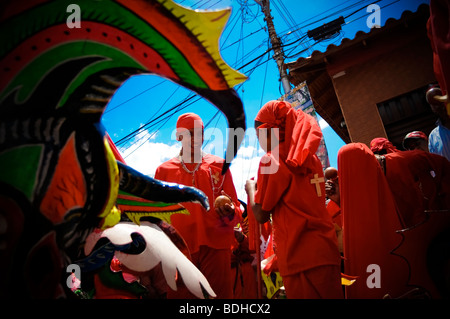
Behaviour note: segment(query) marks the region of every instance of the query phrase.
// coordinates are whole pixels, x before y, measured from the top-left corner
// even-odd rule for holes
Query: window
[[[409,132],[418,130],[424,132],[427,136],[435,126],[435,123],[437,119],[426,100],[426,92],[429,86],[426,86],[421,88],[383,102],[377,104],[379,113],[382,119],[388,138],[398,149],[403,150],[402,141],[404,136]]]

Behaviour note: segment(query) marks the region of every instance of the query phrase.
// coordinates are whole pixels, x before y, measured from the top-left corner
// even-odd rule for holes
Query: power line
[[[367,16],[373,13],[370,12],[368,13],[367,13],[362,16],[348,22],[345,24],[347,25],[351,23]],[[396,0],[392,2],[385,5],[379,8],[381,9],[385,8],[394,4],[400,1],[401,0]],[[379,2],[378,0],[377,2]]]
[[[359,1],[340,10],[334,12],[334,13],[330,14],[325,17],[326,18],[332,17],[334,15],[345,12],[346,11],[351,8],[353,8],[357,5],[366,2],[367,0],[363,1]],[[364,9],[366,9],[366,6],[362,6],[350,13],[345,16],[344,19],[345,19],[359,12]],[[298,52],[293,54],[287,55],[286,58],[289,59],[296,57],[302,54],[308,50],[302,50]],[[372,13],[367,13],[362,16],[350,21],[346,22],[345,25],[347,25],[353,22],[371,14]],[[399,0],[395,0],[381,7],[382,8],[388,7],[389,6],[395,3],[401,1]],[[373,3],[377,3],[383,1],[381,0],[371,0],[367,2]],[[315,43],[308,47],[311,48],[319,43],[322,41],[316,41]],[[320,20],[318,20],[314,22],[309,24],[309,25],[314,24]],[[293,49],[289,52],[290,54],[293,50]],[[335,8],[339,6],[339,5],[335,7]]]
[[[371,0],[362,0],[352,4],[346,7],[333,12],[319,19],[306,24],[303,24],[313,19],[341,6],[345,3],[349,2],[350,0],[346,1],[346,2],[339,4],[316,15],[297,24],[295,29],[291,30],[289,30],[289,32],[293,32],[307,27],[329,19],[334,16],[335,16],[352,8],[359,4]],[[361,8],[360,9],[366,8],[365,7],[365,6]]]
[[[282,10],[286,13],[287,19],[284,19],[290,30],[281,34],[286,37],[291,35],[305,27],[318,23],[340,13],[343,13],[360,5],[361,7],[346,15],[346,17],[352,16],[366,7],[361,5],[369,0],[357,1],[338,10],[337,9],[350,1],[350,0],[333,7],[302,22],[297,24],[292,23],[293,19],[288,10],[280,0],[275,7],[282,17]],[[152,127],[171,117],[178,112],[200,100],[202,98],[198,98],[192,101],[195,95],[191,96],[178,103],[159,116],[153,119],[154,116],[144,125],[120,139],[117,143],[123,144],[129,141],[143,130]],[[251,69],[246,72],[251,73],[256,69],[265,64],[271,60],[271,57],[263,61],[264,56],[272,49],[270,48],[249,61],[245,63],[245,60],[258,50],[260,46],[254,48],[246,54],[242,53],[242,57],[239,61],[236,59],[234,69],[241,70],[254,63]],[[305,42],[306,34],[286,44],[281,44],[281,47],[287,48],[293,46],[286,55],[286,58],[294,58],[306,52],[321,41],[317,41],[311,45],[305,46]],[[254,13],[249,8],[248,1],[240,1],[239,4],[245,6],[240,13],[234,14],[230,22],[233,22],[231,29],[227,27],[228,34],[223,42],[226,43],[236,27],[240,16],[243,21],[243,13]],[[243,37],[243,31],[244,23],[241,23],[240,39],[224,47],[223,50],[228,49],[237,45],[239,50],[244,40],[265,29],[261,28]],[[123,105],[137,97],[165,82],[163,81],[147,89],[106,111],[105,113],[109,112]],[[326,16],[306,24],[305,23],[325,14]],[[304,48],[298,52],[291,53],[301,45]],[[158,112],[164,107],[167,101],[161,105]],[[347,23],[348,24],[362,18],[362,16]],[[203,1],[201,0],[192,5],[195,6],[199,4]],[[207,0],[203,5],[209,4],[211,0]],[[383,7],[385,7],[401,0],[397,0]],[[213,117],[214,118],[219,114],[219,110]],[[213,120],[209,119],[208,125]],[[215,2],[211,7],[219,2]],[[181,0],[179,3],[185,2]],[[378,0],[375,3],[382,1]],[[191,101],[191,103],[185,104]],[[236,65],[241,64],[241,66]]]
[[[181,107],[181,106],[189,101],[190,101],[197,96],[193,93],[192,92],[189,96],[182,101],[178,103],[174,106],[169,109],[150,122],[148,122],[137,129],[131,132],[124,137],[120,139],[114,144],[118,145],[123,144],[127,142],[138,133],[148,126],[153,122],[159,119],[165,115],[176,109]],[[193,102],[189,104],[184,106],[183,107],[182,109],[192,104]],[[197,98],[194,102],[195,102],[201,99],[198,96]]]
[[[107,109],[104,113],[105,114],[110,112],[127,103],[134,99],[151,90],[155,88],[165,82],[163,79],[162,81],[158,83],[147,89],[146,89],[139,93],[124,101],[118,104],[113,107]]]
[[[202,99],[202,97],[200,97],[191,92],[189,96],[157,117],[148,121],[145,124],[134,130],[114,143],[118,146],[123,145],[130,141],[131,139],[144,130],[147,130],[152,127],[164,120],[171,117],[178,112],[195,103]],[[270,58],[262,63],[260,63],[265,54],[269,52],[268,49],[264,54],[259,56],[258,58],[251,61],[253,62],[258,60],[256,64],[253,68],[248,71],[249,77],[256,68],[271,60]],[[242,82],[236,89],[238,90],[243,84]],[[211,121],[205,125],[205,129],[208,126]],[[192,101],[191,100],[196,97],[198,97]],[[191,101],[189,104],[185,104],[190,101]],[[217,112],[220,113],[220,111]]]

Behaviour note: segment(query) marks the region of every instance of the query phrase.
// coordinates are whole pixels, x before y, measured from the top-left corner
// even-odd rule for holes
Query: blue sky
[[[176,155],[180,148],[179,143],[175,141],[173,133],[178,116],[186,112],[194,112],[200,115],[207,126],[205,131],[206,139],[212,140],[204,145],[205,150],[221,157],[226,146],[226,133],[227,123],[225,117],[210,103],[198,97],[193,98],[178,112],[162,114],[192,95],[190,91],[161,78],[151,75],[139,75],[131,78],[120,87],[109,103],[102,120],[113,141],[117,142],[130,133],[150,122],[139,134],[118,146],[127,163],[145,174],[152,176],[157,166],[164,161]],[[252,62],[269,48],[268,34],[264,27],[266,26],[260,6],[253,0],[176,0],[176,2],[193,9],[208,10],[220,9],[231,7],[232,13],[220,39],[221,54],[226,63],[236,69],[249,64],[240,71],[250,78],[241,85],[235,87],[243,102],[247,120],[248,131],[237,158],[233,162],[231,168],[239,198],[244,199],[243,186],[245,180],[255,175],[262,152],[259,148],[253,129],[253,122],[257,112],[264,103],[270,100],[277,99],[284,93],[280,84],[278,70],[271,51]],[[291,62],[301,57],[307,57],[315,50],[324,52],[329,44],[339,45],[343,38],[354,38],[357,31],[369,32],[368,19],[371,12],[367,12],[367,7],[374,2],[380,7],[380,18],[382,27],[388,18],[398,19],[405,10],[415,11],[420,4],[429,1],[409,0],[387,0],[375,1],[353,0],[317,0],[311,1],[289,0],[271,0],[271,11],[276,30],[283,44],[291,44],[310,30],[341,16],[345,17],[345,22],[340,33],[332,39],[313,45],[314,41],[306,37],[305,41],[297,42],[284,48],[285,62]],[[331,166],[337,167],[337,151],[345,144],[324,121],[320,121],[328,152]]]

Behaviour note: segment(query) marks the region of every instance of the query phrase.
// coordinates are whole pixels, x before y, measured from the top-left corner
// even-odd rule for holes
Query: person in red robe
[[[395,152],[399,152],[399,151],[388,139],[380,137],[376,138],[374,138],[370,143],[370,147],[371,151],[375,154],[381,155]]]
[[[395,232],[402,228],[396,208],[395,200],[391,193],[383,171],[374,154],[364,143],[350,143],[342,147],[338,153],[338,168],[340,199],[343,221],[343,248],[345,273],[359,277],[352,285],[346,287],[346,299],[381,299],[387,294],[393,297],[398,297],[405,292],[403,288],[407,281],[408,270],[406,261],[401,257],[391,252],[402,243],[402,235]]]
[[[255,258],[251,255],[255,253],[249,249],[249,245],[248,238],[242,230],[235,230],[235,242],[231,248],[232,252],[232,261],[231,265],[234,278],[233,285],[233,293],[234,299],[257,299],[257,281],[256,272],[252,264]]]
[[[409,298],[417,295],[421,298],[442,296],[442,292],[438,292],[436,282],[445,282],[444,278],[450,273],[448,266],[450,258],[448,251],[450,237],[442,239],[438,235],[450,227],[450,188],[449,177],[450,163],[444,157],[420,150],[393,152],[380,156],[375,155],[364,143],[351,143],[342,147],[338,153],[338,167],[340,200],[343,219],[344,272],[358,277],[354,284],[346,287],[346,298],[353,299]],[[440,280],[432,280],[433,273],[429,269],[431,260],[436,267],[441,268]],[[438,249],[437,253],[432,253],[431,247]]]
[[[428,211],[450,210],[450,163],[445,157],[420,150],[413,150],[388,154],[385,157],[386,172],[385,174],[390,189],[394,196],[399,212],[403,228],[407,228],[415,226],[421,223],[426,219],[425,212]]]
[[[338,173],[336,169],[332,167],[328,167],[324,172],[325,178],[325,187],[326,195],[328,199],[326,206],[327,210],[331,217],[335,228],[338,240],[338,244],[339,250],[341,254],[343,253],[342,238],[343,232],[342,228],[343,226],[342,221],[342,217],[340,205],[339,182],[338,177]]]
[[[177,140],[183,145],[179,155],[160,165],[155,172],[155,179],[182,184],[195,187],[204,192],[208,198],[211,208],[208,212],[202,206],[195,203],[182,203],[190,214],[176,214],[171,217],[172,224],[185,240],[191,255],[191,260],[207,279],[219,299],[229,299],[233,298],[232,288],[233,278],[231,271],[231,252],[230,248],[234,240],[234,227],[241,218],[241,213],[238,200],[231,173],[229,169],[223,176],[221,172],[224,160],[215,155],[204,153],[201,148],[203,143],[203,133],[204,127],[201,119],[196,113],[185,113],[178,118],[176,129]],[[187,298],[192,299],[196,297],[183,287],[179,287],[177,291],[168,290],[168,298],[182,299]],[[219,207],[214,207],[217,196],[224,194],[231,199],[231,202]]]
[[[253,213],[258,222],[266,223],[272,215],[274,250],[277,256],[278,267],[284,283],[287,298],[292,299],[298,298],[311,299],[337,299],[343,297],[340,274],[340,257],[335,230],[331,218],[326,209],[324,179],[321,162],[315,154],[319,145],[322,135],[316,120],[300,110],[296,110],[286,101],[270,101],[261,108],[255,119],[255,126],[261,146],[267,152],[261,159],[256,182],[248,179],[245,186]]]

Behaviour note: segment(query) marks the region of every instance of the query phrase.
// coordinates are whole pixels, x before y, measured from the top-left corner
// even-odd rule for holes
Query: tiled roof
[[[321,116],[346,143],[350,142],[350,137],[347,128],[344,124],[344,119],[334,88],[332,80],[328,72],[332,62],[339,56],[344,56],[353,50],[357,50],[369,43],[374,43],[378,39],[391,35],[398,31],[401,35],[405,34],[405,29],[415,24],[422,30],[429,16],[429,6],[421,3],[416,12],[404,11],[399,19],[389,18],[383,27],[379,28],[372,28],[369,32],[358,31],[353,39],[344,38],[339,45],[329,44],[324,52],[316,50],[307,58],[302,57],[293,62],[286,63],[285,67],[289,72],[290,82],[296,85],[306,81],[317,113]],[[369,55],[368,50],[366,50],[363,54]],[[409,31],[410,35],[414,31]]]

